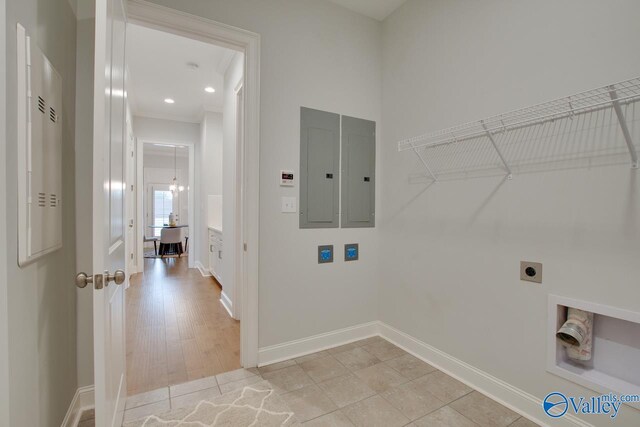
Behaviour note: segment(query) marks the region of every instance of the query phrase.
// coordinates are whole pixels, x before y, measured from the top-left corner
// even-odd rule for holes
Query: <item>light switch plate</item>
[[[520,268],[520,279],[524,281],[528,281],[536,283],[542,283],[542,263],[533,262],[521,261]]]
[[[295,213],[297,212],[297,208],[296,197],[282,197],[281,202],[281,209],[282,213]]]

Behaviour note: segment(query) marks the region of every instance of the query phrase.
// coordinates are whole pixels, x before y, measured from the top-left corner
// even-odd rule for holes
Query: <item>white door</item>
[[[135,258],[136,246],[135,226],[136,212],[136,197],[133,184],[136,180],[135,171],[135,140],[129,119],[126,122],[127,147],[126,154],[126,194],[125,198],[127,231],[127,268],[126,272],[128,277],[137,272],[137,263]]]
[[[112,275],[118,270],[124,270],[126,261],[125,187],[126,171],[125,165],[126,139],[125,112],[125,40],[126,20],[124,0],[96,0],[95,29],[94,109],[93,212],[94,281],[93,285],[94,359],[96,422],[97,427],[121,426],[126,395],[125,358],[125,302],[124,287],[108,280],[107,271]],[[103,287],[98,289],[96,277],[103,273]]]

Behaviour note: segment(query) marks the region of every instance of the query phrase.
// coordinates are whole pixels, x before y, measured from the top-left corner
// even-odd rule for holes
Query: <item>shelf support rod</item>
[[[434,182],[438,182],[438,180],[418,150],[414,145],[412,142],[411,145],[413,148],[414,153],[417,155],[421,162],[428,172],[434,181]]]
[[[504,166],[508,174],[507,177],[508,179],[512,179],[512,171],[498,147],[491,133],[487,128],[483,119],[481,122],[483,128],[486,132],[486,134],[493,146]]]
[[[614,86],[609,86],[609,93],[612,100],[613,107],[615,111],[621,128],[631,157],[632,163],[632,168],[638,169],[639,165],[638,156],[629,131],[626,122],[626,120],[622,111],[618,97]]]

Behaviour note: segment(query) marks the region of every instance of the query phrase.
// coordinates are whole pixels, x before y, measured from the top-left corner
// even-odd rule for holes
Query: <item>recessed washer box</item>
[[[355,261],[359,259],[359,244],[355,243],[353,244],[345,244],[345,248],[344,259],[346,261]]]
[[[333,261],[333,245],[322,245],[318,246],[318,262],[319,264],[328,263],[332,263]]]
[[[610,393],[632,395],[640,395],[640,370],[637,365],[640,358],[640,312],[556,295],[548,295],[547,349],[547,371],[553,374],[602,394]],[[567,310],[571,307],[593,313],[593,345],[592,360],[584,362],[578,362],[569,358],[563,345],[556,337],[556,333],[566,320]],[[640,402],[625,402],[625,404],[640,411]]]

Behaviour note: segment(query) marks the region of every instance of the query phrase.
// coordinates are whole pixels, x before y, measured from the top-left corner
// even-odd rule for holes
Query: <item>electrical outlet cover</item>
[[[520,279],[524,281],[528,281],[536,283],[542,283],[542,263],[533,262],[521,261],[520,268]]]
[[[359,259],[359,244],[355,243],[356,244],[345,244],[345,249],[344,260],[347,261],[355,261]]]
[[[332,263],[333,261],[333,245],[322,245],[318,246],[318,262],[319,264],[328,263]]]

